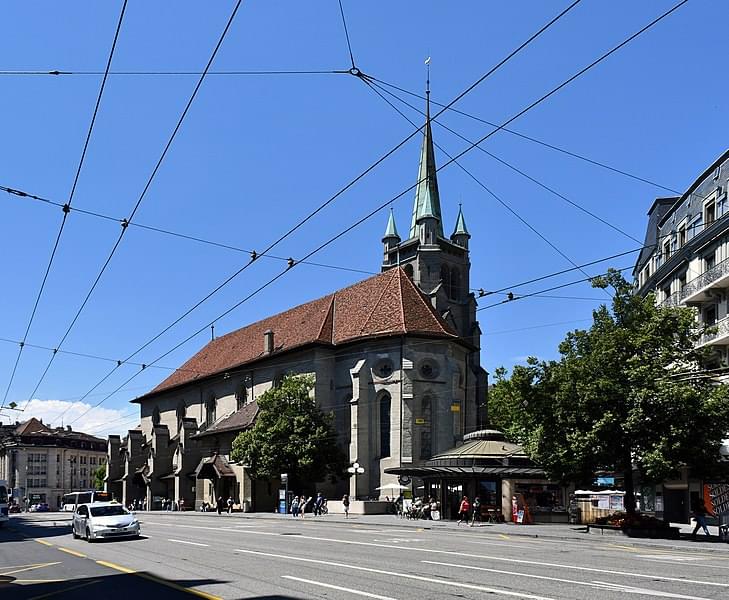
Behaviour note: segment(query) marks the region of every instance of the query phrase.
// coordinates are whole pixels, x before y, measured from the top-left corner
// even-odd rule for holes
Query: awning
[[[496,476],[504,478],[543,478],[547,476],[543,469],[535,467],[481,466],[415,466],[384,469],[386,474],[406,475],[424,478],[454,478],[466,476]]]
[[[215,479],[225,477],[235,478],[235,474],[228,462],[225,458],[217,454],[208,458],[202,459],[195,471],[196,479]]]

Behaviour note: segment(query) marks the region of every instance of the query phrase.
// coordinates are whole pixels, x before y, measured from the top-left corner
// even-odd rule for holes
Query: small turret
[[[393,212],[391,208],[386,229],[386,230],[382,239],[384,255],[383,264],[383,268],[395,264],[397,262],[395,257],[390,254],[396,251],[401,241],[401,239],[397,231]]]
[[[457,245],[467,249],[470,237],[471,237],[467,229],[461,206],[459,203],[459,211],[454,231],[451,236],[451,240]]]

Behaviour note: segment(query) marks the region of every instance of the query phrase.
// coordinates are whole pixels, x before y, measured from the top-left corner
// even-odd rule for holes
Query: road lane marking
[[[712,600],[708,598],[684,595],[675,593],[658,591],[619,584],[595,581],[593,583],[598,585],[604,589],[621,592],[659,597],[680,599],[689,600]]]
[[[64,594],[70,591],[89,586],[100,582],[100,580],[94,580],[86,582],[80,584],[45,594],[29,598],[29,600],[41,600],[62,594]]]
[[[254,533],[262,535],[277,536],[281,534],[274,532],[252,531],[243,531],[242,528],[230,527],[212,527],[189,525],[161,523],[155,522],[144,522],[145,525],[181,528],[204,530],[210,530],[218,532],[227,532]]]
[[[499,534],[499,538],[500,537],[504,539],[508,539],[507,540],[511,538],[507,535],[503,534]]]
[[[191,545],[203,547],[209,547],[209,544],[206,544],[188,541],[175,539],[168,539],[168,541],[178,543]]]
[[[56,565],[61,564],[59,560],[58,562],[42,563],[31,565],[23,565],[15,567],[1,567],[2,571],[0,575],[4,576],[11,575],[16,573],[28,571],[41,568],[48,566],[52,566]],[[9,571],[4,570],[8,568],[13,569]]]
[[[119,571],[123,573],[133,575],[173,589],[179,591],[184,592],[209,600],[224,600],[217,596],[191,588],[187,588],[173,582],[146,572],[136,571],[111,562],[96,560],[96,564]]]
[[[539,561],[466,553],[455,551],[431,549],[414,546],[396,546],[378,543],[349,540],[344,540],[314,536],[298,535],[295,539],[304,539],[373,547],[377,547],[446,555],[486,560],[490,560],[537,566],[553,567],[563,569],[612,574],[657,580],[721,587],[729,587],[729,583],[722,583],[698,580],[694,580],[656,575],[624,571],[610,570],[599,568],[543,562]]]
[[[351,594],[363,596],[380,600],[397,600],[391,597],[379,595],[350,588],[343,587],[325,583],[287,575],[283,575],[282,578],[292,580],[339,591],[343,591]]]
[[[474,570],[526,578],[544,580],[602,589],[613,584],[593,581],[589,582],[566,579],[541,575],[532,574],[466,565],[423,560],[422,563],[462,569]],[[637,593],[646,595],[675,598],[686,600],[711,600],[706,598],[651,590],[644,588],[639,588],[631,586],[619,586],[621,591],[628,593]]]
[[[47,546],[53,546],[53,544],[41,539],[36,538],[34,541]]]
[[[523,598],[534,600],[555,600],[551,598],[526,593],[514,592],[497,588],[493,588],[477,585],[415,575],[407,573],[389,571],[336,562],[313,559],[289,555],[283,555],[250,550],[236,549],[233,551],[242,553],[283,559],[324,565],[391,576],[403,579],[410,579],[447,586],[480,591],[500,595]]]
[[[61,547],[56,548],[61,551],[80,558],[87,558],[87,556],[86,555],[76,551],[67,548]]]

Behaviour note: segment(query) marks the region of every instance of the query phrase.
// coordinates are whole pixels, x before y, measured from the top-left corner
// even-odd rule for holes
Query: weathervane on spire
[[[431,58],[430,56],[426,58],[425,63],[427,71],[426,76],[426,95],[429,95],[430,91],[430,66]]]

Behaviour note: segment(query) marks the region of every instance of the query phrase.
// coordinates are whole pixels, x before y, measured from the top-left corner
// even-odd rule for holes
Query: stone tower
[[[382,240],[384,253],[382,271],[400,265],[424,294],[428,295],[434,307],[463,339],[480,349],[480,331],[476,317],[476,300],[470,289],[469,232],[460,206],[453,232],[449,238],[445,238],[442,217],[429,106],[429,99],[426,105],[426,120],[421,150],[417,183],[408,239],[401,240],[395,224],[394,215],[390,213],[385,234]]]

